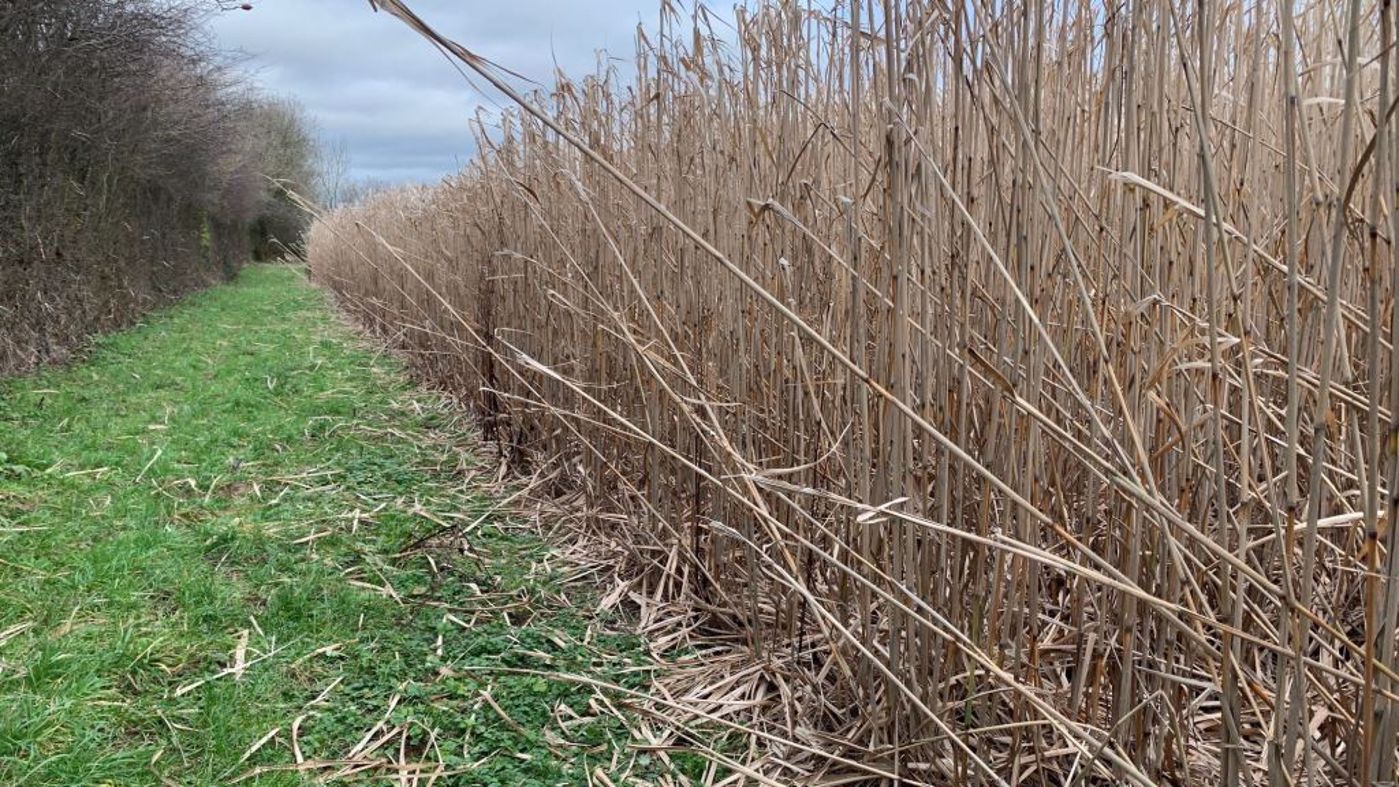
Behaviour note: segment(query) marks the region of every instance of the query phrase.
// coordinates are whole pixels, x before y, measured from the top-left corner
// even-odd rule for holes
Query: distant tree
[[[247,166],[262,180],[262,198],[253,227],[253,259],[265,259],[279,255],[284,248],[300,255],[301,239],[309,219],[296,198],[313,199],[318,180],[319,145],[315,134],[300,105],[286,98],[250,98],[239,112],[239,134],[248,148],[250,160]]]
[[[316,170],[316,185],[314,191],[316,201],[326,208],[336,207],[344,203],[347,192],[351,185],[350,176],[350,156],[343,140],[337,140],[333,142],[324,142],[319,146]]]

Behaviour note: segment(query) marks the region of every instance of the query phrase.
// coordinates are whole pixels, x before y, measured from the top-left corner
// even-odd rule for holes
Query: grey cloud
[[[479,108],[496,112],[499,98],[478,94],[441,54],[393,18],[371,12],[367,3],[350,0],[250,0],[253,11],[232,10],[214,15],[209,24],[220,48],[245,55],[238,65],[267,91],[300,101],[328,141],[341,141],[350,155],[353,177],[431,182],[458,169],[472,154],[471,120]],[[590,0],[584,3],[555,0],[506,0],[500,3],[459,0],[408,0],[416,12],[443,33],[508,68],[540,83],[551,83],[556,64],[574,77],[593,71],[600,49],[624,56],[631,52],[638,19],[653,24],[658,0]]]

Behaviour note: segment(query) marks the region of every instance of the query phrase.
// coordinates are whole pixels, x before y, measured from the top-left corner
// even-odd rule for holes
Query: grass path
[[[494,671],[500,667],[576,672],[635,686],[644,684],[646,660],[636,640],[606,633],[551,566],[549,550],[533,535],[488,517],[466,535],[415,544],[442,523],[469,525],[491,506],[470,489],[471,461],[451,408],[410,386],[394,363],[356,341],[294,268],[253,267],[236,281],[152,318],[146,326],[102,340],[85,363],[0,384],[0,785],[297,784],[324,777],[398,784],[398,763],[424,763],[439,785],[578,785],[598,769],[617,783],[671,783],[671,769],[694,771],[696,763],[630,749],[625,726],[594,691],[572,684]]]

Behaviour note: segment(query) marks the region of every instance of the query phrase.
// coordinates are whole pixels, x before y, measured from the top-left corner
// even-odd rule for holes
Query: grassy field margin
[[[477,491],[469,433],[450,404],[411,385],[394,360],[357,339],[295,268],[253,266],[237,280],[152,317],[144,326],[100,340],[84,363],[0,383],[0,784],[300,784],[311,777],[466,785],[624,783],[680,784],[703,768],[695,758],[630,747],[626,715],[605,694],[581,684],[500,670],[559,671],[633,687],[645,686],[652,665],[639,641],[588,615],[588,593],[569,585],[549,548],[533,533],[492,514],[492,501]]]

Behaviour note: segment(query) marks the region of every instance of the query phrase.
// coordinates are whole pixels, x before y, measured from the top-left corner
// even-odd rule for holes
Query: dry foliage
[[[1158,0],[942,4],[848,0],[828,9],[790,2],[739,9],[731,31],[702,8],[685,18],[666,2],[657,31],[638,34],[634,72],[610,71],[527,97],[501,133],[479,134],[480,156],[441,187],[389,193],[323,217],[308,242],[314,275],[432,379],[472,399],[488,432],[522,465],[558,459],[587,501],[593,528],[626,547],[636,600],[683,603],[699,616],[690,636],[741,635],[744,665],[697,680],[684,701],[710,703],[764,744],[763,769],[779,782],[815,782],[821,773],[915,784],[1369,783],[1395,775],[1398,572],[1388,495],[1394,484],[1396,246],[1393,12],[1388,2],[1220,4]],[[509,87],[500,70],[435,33],[396,0],[378,2],[496,85]]]

